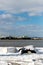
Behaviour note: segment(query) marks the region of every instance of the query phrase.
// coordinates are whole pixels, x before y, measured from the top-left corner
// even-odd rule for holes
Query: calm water
[[[39,46],[43,47],[43,40],[0,40],[0,46],[20,46],[33,45],[39,47]]]

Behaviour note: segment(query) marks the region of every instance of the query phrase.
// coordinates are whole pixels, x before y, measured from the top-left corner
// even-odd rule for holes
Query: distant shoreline
[[[4,37],[0,38],[0,40],[43,40],[43,38],[39,37],[19,37],[21,38],[17,37],[13,37],[9,36],[10,37]]]
[[[1,40],[43,40],[43,39],[0,39]]]

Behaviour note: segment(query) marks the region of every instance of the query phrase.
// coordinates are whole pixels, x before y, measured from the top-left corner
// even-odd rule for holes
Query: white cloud
[[[2,16],[1,14],[2,18],[11,18],[12,17],[11,14],[2,14]]]
[[[36,11],[37,13],[40,12],[39,15],[42,11],[43,13],[43,0],[0,0],[0,10],[6,10],[6,11],[14,13],[26,11],[28,12],[32,11],[30,12],[34,12],[34,13],[31,15],[35,15],[34,14],[35,13],[36,15]]]
[[[0,15],[0,19],[12,18],[12,15],[8,13],[4,14],[6,13],[4,13]]]
[[[41,13],[35,12],[31,12],[27,14],[30,16],[42,16],[43,14]]]
[[[34,36],[32,35],[37,36],[43,36],[43,26],[33,25],[18,25],[16,28],[15,26],[13,27],[12,25],[6,24],[4,27],[4,25],[0,27],[0,34],[3,35],[12,35],[19,36],[23,35],[21,36],[25,35]]]
[[[29,33],[30,32],[34,32],[38,33],[43,32],[43,26],[33,25],[21,25],[20,27],[19,25],[17,29],[22,30]]]
[[[36,37],[40,36],[39,37],[42,36],[43,36],[43,26],[33,25],[20,25],[22,26],[18,26],[15,31],[16,37],[17,35],[19,36],[23,35],[22,36],[24,35],[35,36],[38,36]]]
[[[27,19],[24,17],[18,16],[16,20],[21,21],[23,21]]]

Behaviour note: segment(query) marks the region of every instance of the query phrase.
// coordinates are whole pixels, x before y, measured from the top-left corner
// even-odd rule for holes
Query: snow
[[[30,53],[21,55],[21,50],[20,52],[16,52],[15,54],[14,50],[15,51],[15,47],[0,47],[0,51],[1,49],[0,54],[0,65],[9,65],[7,64],[12,65],[15,64],[14,63],[22,65],[43,65],[43,47],[35,47],[32,45],[28,45],[30,46],[23,46],[25,47],[23,48],[29,49],[34,50],[38,53]],[[18,50],[24,47],[17,47],[16,48]],[[13,49],[11,51],[8,49]],[[12,53],[12,51],[13,51],[13,52]],[[13,64],[12,64],[12,63],[13,63]]]
[[[30,46],[25,46],[26,49],[34,50],[34,49],[33,45],[28,45]]]

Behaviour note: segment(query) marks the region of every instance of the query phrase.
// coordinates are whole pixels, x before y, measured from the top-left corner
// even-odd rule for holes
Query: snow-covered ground
[[[21,50],[20,52],[16,52],[18,50],[23,47],[15,47],[17,48],[13,47],[0,47],[0,65],[43,65],[43,47],[35,47],[32,45],[28,45],[30,46],[24,46],[25,49],[29,49],[34,50],[37,52],[35,53],[26,53],[21,55]],[[16,51],[15,51],[15,50],[16,50]]]

